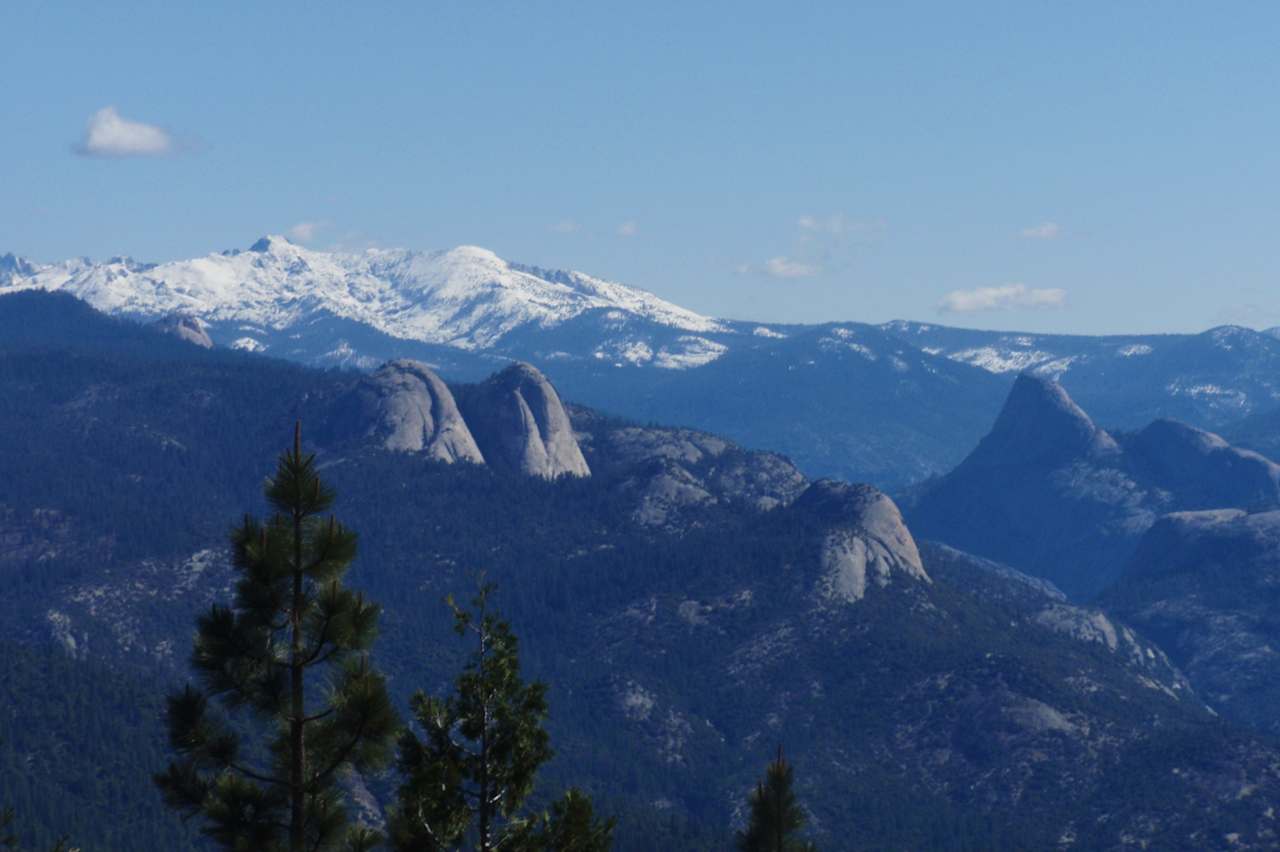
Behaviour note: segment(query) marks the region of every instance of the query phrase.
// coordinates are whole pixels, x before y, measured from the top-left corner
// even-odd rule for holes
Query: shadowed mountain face
[[[1246,417],[1226,427],[1223,431],[1224,436],[1241,446],[1258,451],[1272,458],[1280,457],[1280,408],[1272,408]]]
[[[1116,442],[1106,432],[1096,427],[1088,415],[1075,404],[1059,384],[1023,375],[1016,380],[991,431],[962,463],[961,467],[973,469],[1018,466],[1037,467],[1054,466],[1077,459],[1102,458],[1117,452]]]
[[[1113,848],[1132,838],[1158,848],[1220,848],[1232,833],[1241,849],[1274,846],[1273,809],[1280,806],[1280,752],[1268,741],[1216,721],[1151,641],[1101,611],[1070,605],[1047,584],[954,550],[918,543],[893,501],[872,487],[806,480],[780,456],[751,453],[711,434],[628,424],[578,407],[562,408],[590,475],[543,478],[494,461],[472,408],[489,397],[532,420],[545,447],[552,435],[548,390],[524,369],[480,386],[450,388],[487,464],[447,464],[430,452],[445,395],[414,365],[390,365],[383,378],[309,369],[249,354],[205,349],[91,314],[68,315],[57,346],[32,346],[6,304],[0,311],[0,470],[0,573],[8,583],[0,604],[0,639],[59,646],[78,664],[129,667],[157,690],[183,677],[194,615],[231,594],[225,526],[246,511],[262,511],[261,483],[298,417],[339,500],[334,510],[361,535],[351,582],[384,607],[376,654],[401,702],[417,687],[438,693],[458,665],[444,595],[468,593],[480,568],[499,585],[498,604],[513,620],[529,675],[548,680],[555,759],[544,776],[548,792],[568,783],[582,784],[610,811],[652,828],[676,816],[722,833],[712,848],[727,847],[736,815],[766,758],[784,741],[822,848]],[[77,749],[60,750],[73,776],[94,772]],[[640,832],[631,848],[689,848]],[[151,794],[145,771],[123,787]],[[386,444],[396,434],[412,437],[408,450]],[[4,706],[19,706],[25,695],[11,690]],[[43,777],[52,770],[40,762],[24,770]],[[344,422],[334,409],[343,399],[352,405]],[[105,807],[94,818],[109,822],[118,809]],[[404,394],[416,404],[384,405]]]
[[[913,497],[907,518],[918,533],[1049,579],[1075,598],[1092,596],[1117,577],[1141,535],[1162,515],[1171,511],[1225,507],[1243,508],[1280,505],[1280,467],[1256,453],[1232,447],[1216,435],[1171,421],[1157,421],[1138,433],[1112,435],[1095,425],[1057,383],[1024,374],[1018,378],[993,429],[953,472],[922,487]]]
[[[1224,716],[1249,723],[1273,734],[1280,734],[1280,649],[1280,510],[1249,514],[1237,509],[1170,514],[1155,524],[1143,538],[1121,581],[1103,597],[1103,604],[1161,644],[1190,678],[1206,701]]]

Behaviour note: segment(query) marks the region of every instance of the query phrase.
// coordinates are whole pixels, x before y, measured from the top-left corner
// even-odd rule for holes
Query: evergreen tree
[[[532,790],[537,770],[552,754],[543,724],[548,713],[543,683],[525,683],[520,676],[517,639],[506,622],[488,610],[493,585],[482,585],[470,612],[449,601],[458,635],[473,637],[476,647],[455,684],[455,694],[443,700],[417,692],[410,703],[424,740],[408,729],[401,736],[398,761],[404,778],[392,824],[393,845],[400,850],[445,850],[458,848],[469,839],[477,850],[572,850],[576,852],[602,852],[610,847],[613,822],[596,820],[588,797],[573,789],[541,816],[522,816],[519,812]]]
[[[233,605],[216,605],[200,619],[191,662],[204,688],[189,685],[169,697],[170,744],[179,756],[156,780],[171,808],[203,818],[205,833],[227,849],[261,852],[370,848],[370,837],[359,828],[346,836],[347,818],[337,780],[345,767],[364,772],[386,764],[398,725],[383,678],[372,666],[367,654],[375,637],[379,608],[343,586],[342,577],[356,553],[356,535],[326,514],[335,497],[316,474],[314,454],[302,454],[300,427],[295,428],[293,449],[282,454],[264,493],[275,512],[264,524],[248,516],[232,534],[233,561],[239,576]],[[243,730],[256,719],[265,736],[245,746]],[[235,726],[210,712],[213,698],[235,715]]]
[[[527,821],[521,830],[515,832],[508,847],[519,852],[608,852],[612,847],[612,835],[616,820],[610,819],[602,821],[596,818],[590,798],[575,788],[571,788],[537,819]]]
[[[768,765],[764,779],[758,783],[750,798],[750,819],[747,828],[737,834],[737,847],[742,852],[815,852],[813,844],[795,837],[805,824],[806,817],[793,792],[793,770],[779,747],[776,759]]]

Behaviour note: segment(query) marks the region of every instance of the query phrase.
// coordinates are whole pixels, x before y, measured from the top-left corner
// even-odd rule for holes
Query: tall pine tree
[[[776,759],[768,765],[764,779],[758,783],[750,798],[750,816],[747,828],[736,836],[739,852],[814,852],[814,845],[795,836],[806,823],[805,813],[798,803],[793,788],[793,770],[779,747]]]
[[[283,453],[264,493],[275,513],[264,523],[247,516],[231,537],[234,564],[239,576],[232,606],[216,605],[200,619],[191,662],[204,688],[189,685],[169,698],[170,742],[179,757],[156,780],[171,808],[203,818],[205,833],[227,849],[261,852],[298,852],[370,846],[367,831],[348,832],[339,776],[347,768],[365,772],[387,764],[399,723],[387,694],[385,680],[371,665],[368,652],[375,637],[380,608],[343,586],[342,579],[356,552],[356,535],[327,514],[335,495],[317,476],[314,455],[302,453],[300,427],[295,428],[293,450]],[[234,725],[210,711],[215,698],[233,715]],[[247,743],[245,731],[256,723],[262,736]]]
[[[453,850],[465,845],[478,850],[604,852],[610,848],[614,821],[596,819],[589,798],[573,789],[542,815],[522,815],[521,810],[532,790],[537,770],[552,754],[543,724],[548,712],[544,683],[524,683],[519,672],[518,641],[507,623],[488,609],[493,586],[482,585],[470,612],[449,601],[458,635],[472,637],[476,647],[455,684],[455,694],[442,700],[418,692],[410,703],[424,740],[408,729],[400,737],[399,764],[404,777],[392,823],[392,843],[398,850]]]

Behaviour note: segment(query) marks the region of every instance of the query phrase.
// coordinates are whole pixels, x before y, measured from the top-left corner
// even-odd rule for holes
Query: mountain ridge
[[[1156,420],[1137,433],[1110,433],[1098,427],[1057,381],[1024,373],[1019,375],[994,426],[967,458],[949,473],[914,490],[907,501],[908,522],[922,535],[1050,580],[1076,599],[1093,596],[1117,577],[1144,532],[1168,512],[1209,509],[1274,507],[1280,505],[1280,466],[1258,453],[1232,446],[1215,434],[1170,420]]]
[[[783,324],[710,318],[636,288],[580,273],[506,261],[486,249],[466,245],[435,253],[382,248],[348,253],[316,251],[268,236],[250,247],[155,265],[121,257],[37,265],[10,255],[0,265],[0,295],[28,289],[62,289],[109,313],[152,321],[166,314],[192,315],[215,344],[314,365],[372,370],[398,357],[421,360],[449,381],[478,382],[513,360],[534,364],[568,398],[626,418],[713,431],[754,449],[775,450],[791,457],[810,475],[869,481],[892,490],[944,472],[958,464],[982,435],[1019,369],[1058,378],[1095,420],[1109,429],[1135,429],[1166,416],[1212,431],[1280,403],[1280,337],[1236,327],[1219,327],[1197,335],[1080,336],[978,331],[912,322]],[[764,388],[785,396],[769,403]]]

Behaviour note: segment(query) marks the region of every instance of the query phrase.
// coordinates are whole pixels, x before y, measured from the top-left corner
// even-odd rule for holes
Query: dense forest
[[[1256,825],[1280,785],[1269,765],[1280,752],[1270,740],[1221,722],[1140,663],[1042,623],[1053,602],[943,552],[924,550],[930,581],[868,589],[866,599],[836,609],[815,598],[821,546],[840,519],[796,505],[764,512],[727,497],[689,508],[677,527],[651,527],[635,521],[635,491],[651,469],[610,459],[585,444],[594,476],[552,482],[366,447],[326,444],[323,413],[353,377],[232,352],[199,349],[93,313],[73,300],[39,296],[24,311],[0,310],[0,469],[0,573],[8,587],[0,605],[4,655],[1,795],[13,803],[23,840],[37,845],[69,832],[84,849],[182,848],[195,832],[164,809],[150,778],[169,758],[162,715],[165,694],[185,680],[196,615],[232,597],[228,534],[246,513],[264,515],[263,484],[299,419],[319,470],[337,494],[335,510],[359,537],[349,583],[383,608],[373,654],[398,712],[407,717],[413,692],[446,695],[467,658],[444,599],[469,595],[482,571],[517,636],[524,676],[547,683],[547,726],[554,755],[539,773],[529,806],[544,809],[568,786],[582,786],[600,813],[617,817],[614,849],[724,849],[746,822],[749,797],[780,744],[785,746],[812,838],[823,848],[1025,849],[1055,843],[1067,826],[1086,848],[1135,830],[1157,845],[1174,849]],[[362,779],[381,803],[394,802],[397,779],[389,770]],[[1248,797],[1211,793],[1241,776],[1260,792]],[[612,429],[609,418],[592,418],[583,428]]]

